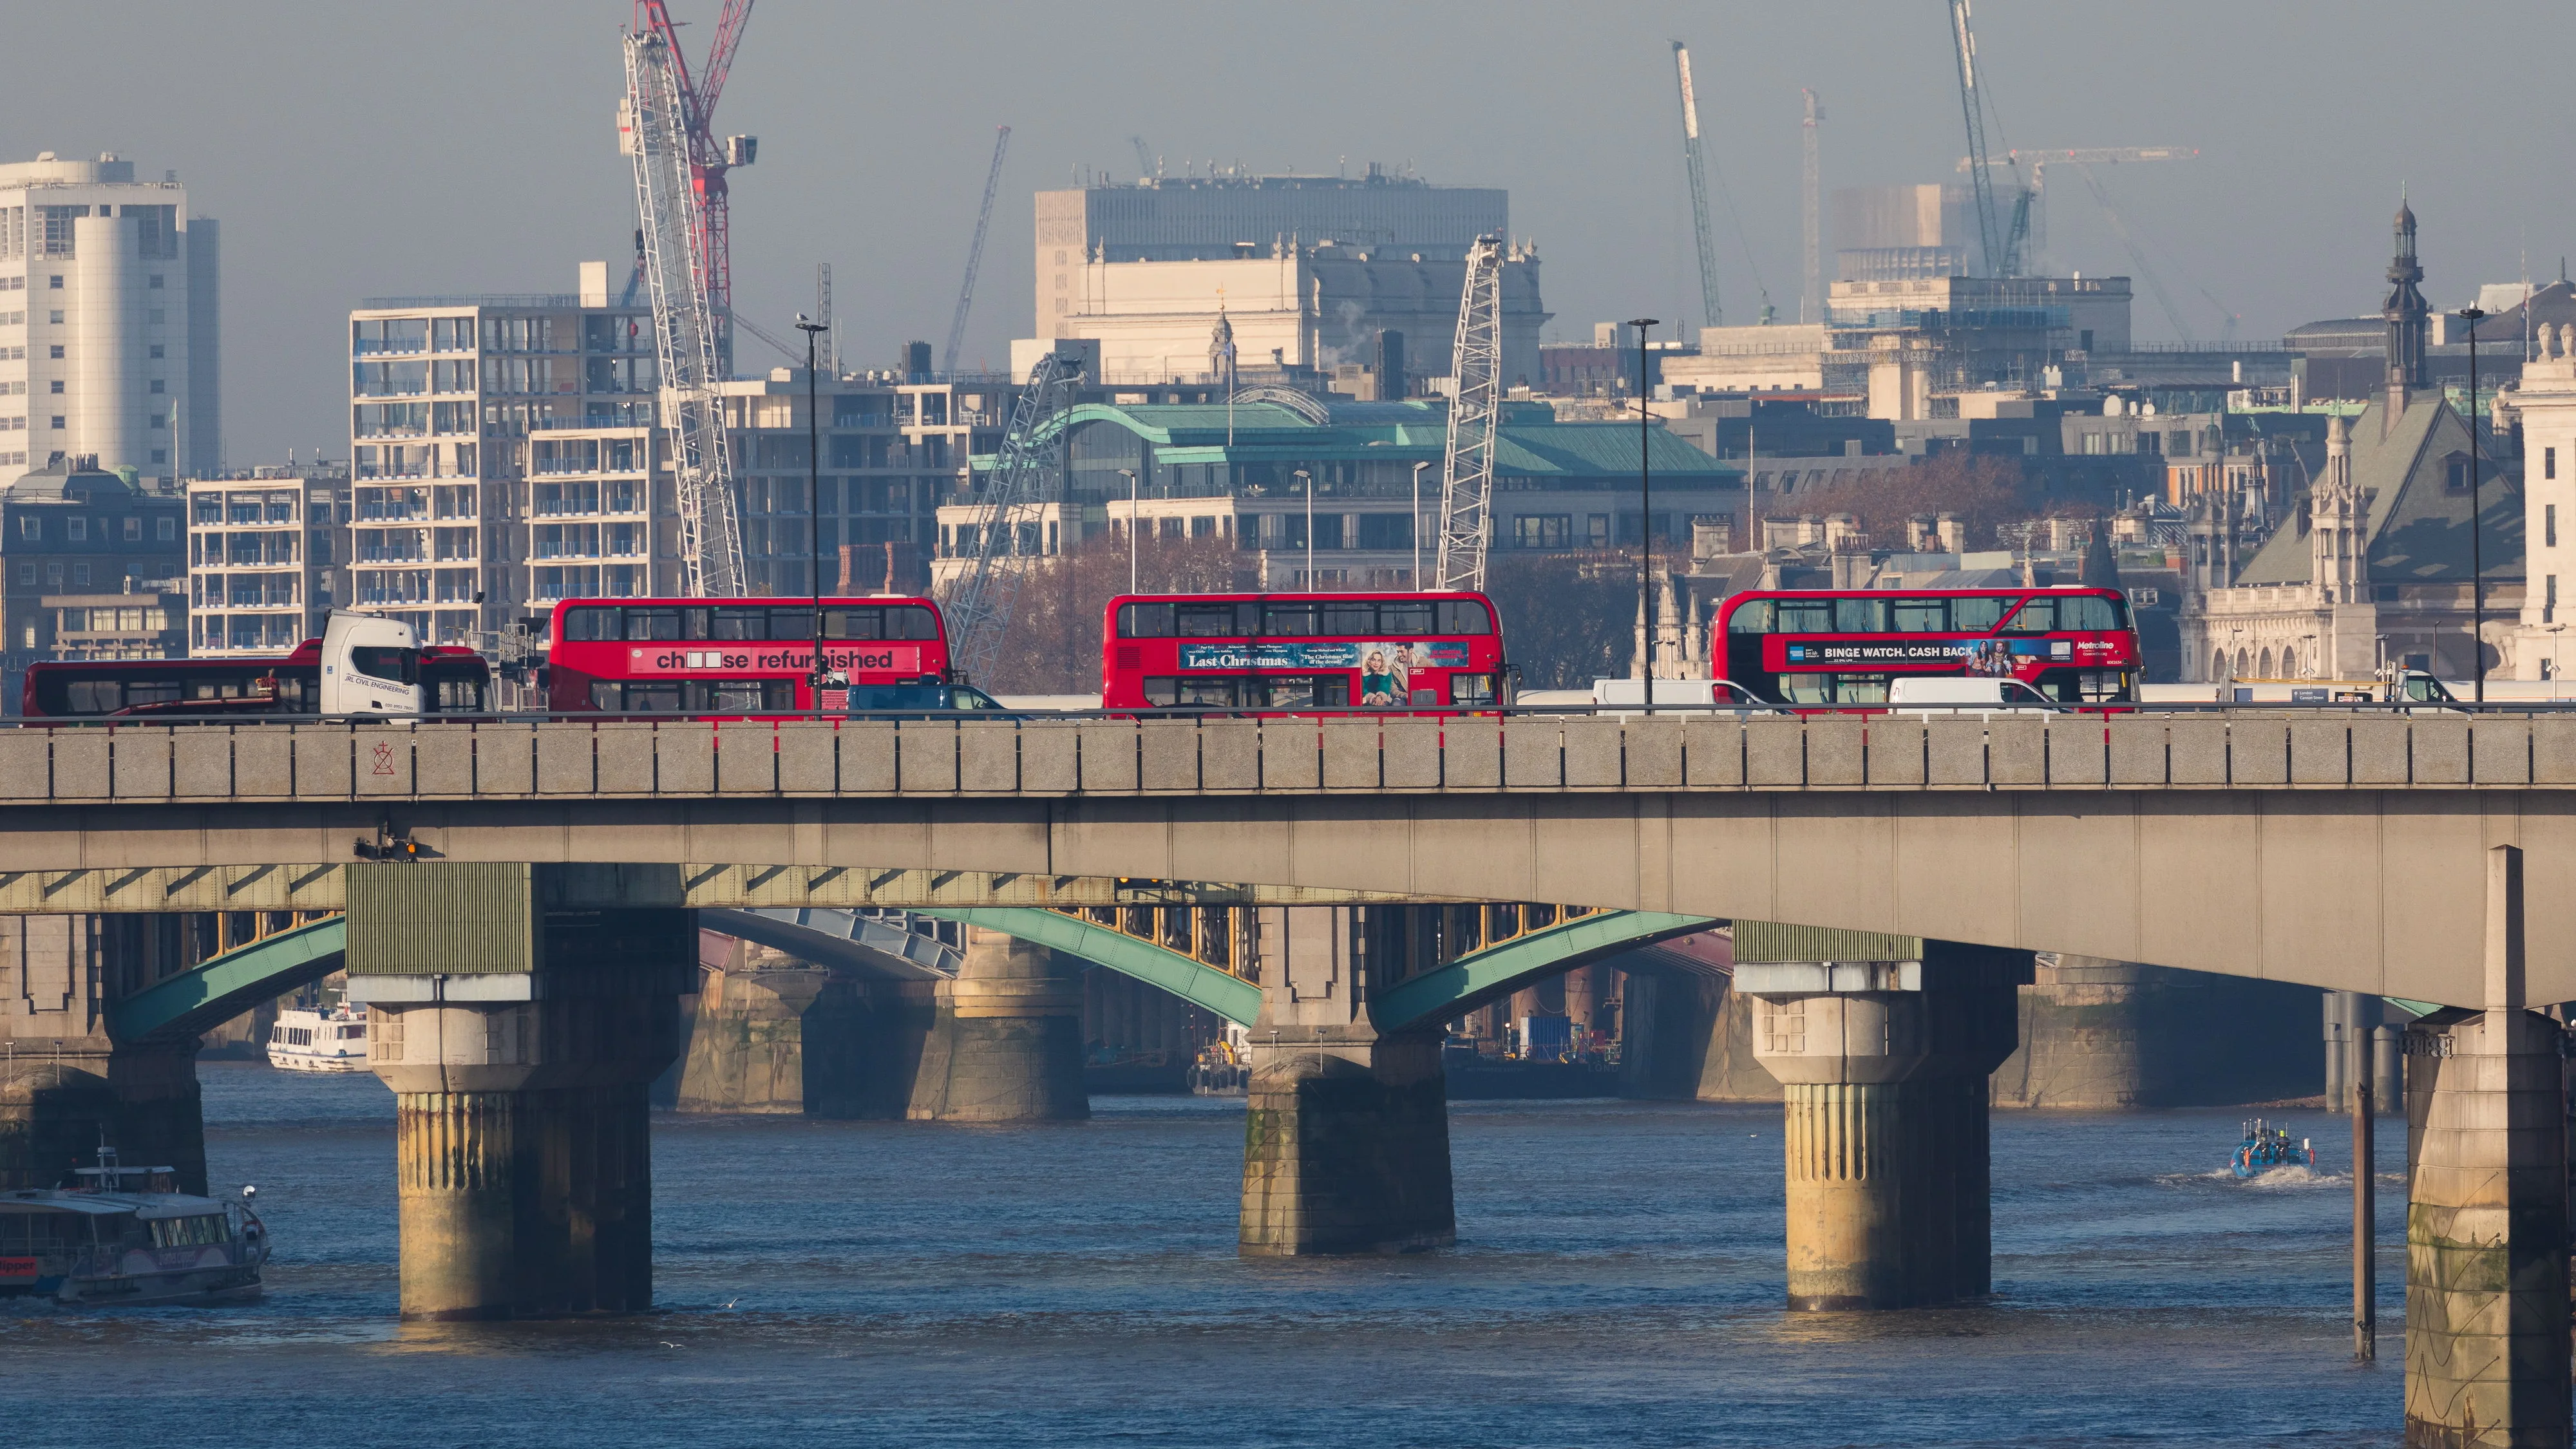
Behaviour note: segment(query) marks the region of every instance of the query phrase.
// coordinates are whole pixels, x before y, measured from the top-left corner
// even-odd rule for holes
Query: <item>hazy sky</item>
[[[760,162],[734,179],[734,265],[739,306],[776,332],[811,302],[814,263],[831,262],[846,361],[887,363],[905,338],[944,339],[996,124],[1015,128],[966,356],[998,362],[1031,325],[1031,193],[1087,165],[1132,178],[1137,133],[1170,162],[1213,157],[1265,171],[1411,163],[1431,181],[1508,187],[1514,232],[1538,243],[1556,336],[1638,313],[1697,320],[1669,39],[1690,42],[1711,152],[1742,224],[1718,214],[1729,320],[1753,320],[1762,286],[1794,318],[1799,274],[1799,88],[1823,96],[1826,186],[1944,180],[1964,148],[1942,0],[1757,3],[858,4],[760,0],[717,115],[721,130],[759,135]],[[253,1],[5,0],[0,27],[18,61],[0,95],[0,157],[119,152],[149,177],[177,167],[198,211],[224,221],[226,446],[234,465],[346,448],[344,312],[367,294],[572,290],[578,260],[609,257],[622,278],[633,225],[629,170],[613,148],[620,0]],[[2576,13],[2564,0],[2470,3],[1988,0],[1977,9],[1984,77],[2003,124],[1997,146],[2177,145],[2201,148],[2200,160],[2102,173],[2183,319],[2179,332],[2141,285],[2140,337],[2219,336],[2223,304],[2255,338],[2316,318],[2375,310],[2399,187],[2412,190],[2434,304],[2457,308],[2479,281],[2550,275],[2576,243],[2566,66]],[[2099,274],[2136,269],[2080,183],[2052,176],[2052,250],[2060,265]],[[695,53],[721,0],[673,0]]]

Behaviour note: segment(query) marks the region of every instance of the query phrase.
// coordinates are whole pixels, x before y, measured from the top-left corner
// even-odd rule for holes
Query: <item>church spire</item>
[[[2386,362],[2387,405],[2382,420],[2383,433],[2401,416],[2412,393],[2430,387],[2426,356],[2429,308],[2418,286],[2424,274],[2417,258],[2417,222],[2404,197],[2394,220],[2394,255],[2386,276],[2390,285],[2382,314],[2387,325]]]

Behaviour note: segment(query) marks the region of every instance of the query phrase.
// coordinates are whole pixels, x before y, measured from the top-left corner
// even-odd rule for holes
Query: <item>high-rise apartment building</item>
[[[46,151],[30,162],[0,164],[0,488],[29,471],[71,457],[89,457],[108,472],[130,469],[147,483],[172,484],[179,475],[218,472],[222,457],[218,356],[218,238],[214,221],[189,215],[186,192],[172,171],[160,182],[137,182],[133,163],[108,153],[92,161],[64,160]]]
[[[435,642],[471,643],[474,634],[503,629],[529,596],[531,469],[538,441],[598,439],[601,429],[632,434],[652,421],[657,369],[650,313],[642,303],[611,302],[605,263],[584,263],[579,293],[371,298],[350,315],[352,494],[351,603],[409,621]],[[668,516],[637,495],[630,518]]]
[[[186,485],[188,546],[187,645],[196,657],[282,653],[322,633],[326,612],[349,601],[348,575],[352,485],[348,471],[336,465],[305,470],[264,468],[229,477],[191,478]]]

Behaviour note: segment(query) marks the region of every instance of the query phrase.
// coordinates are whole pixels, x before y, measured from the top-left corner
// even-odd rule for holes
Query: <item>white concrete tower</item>
[[[2537,337],[2539,355],[2527,362],[2514,395],[2523,428],[2526,568],[2527,583],[2514,652],[2517,679],[2561,679],[2576,674],[2576,644],[2570,641],[2561,589],[2576,583],[2576,327],[2542,325]]]
[[[34,161],[0,164],[0,488],[56,456],[95,456],[104,469],[132,469],[146,487],[220,469],[222,456],[217,380],[217,268],[213,225],[188,216],[187,195],[171,172],[163,182],[137,182],[133,163],[107,153],[94,160],[66,161],[47,151]]]

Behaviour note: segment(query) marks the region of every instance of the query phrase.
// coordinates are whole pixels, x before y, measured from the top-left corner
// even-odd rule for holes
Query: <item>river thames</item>
[[[2381,1127],[2381,1362],[2348,1362],[2348,1120],[2292,1111],[2285,1125],[2317,1140],[2318,1169],[2245,1185],[2217,1170],[2238,1137],[2239,1113],[1994,1114],[1996,1298],[1972,1309],[1795,1318],[1781,1310],[1781,1139],[1777,1107],[1606,1102],[1452,1104],[1459,1247],[1439,1254],[1362,1260],[1240,1261],[1233,1250],[1243,1131],[1240,1099],[1101,1098],[1090,1123],[996,1128],[656,1114],[657,1314],[612,1321],[409,1329],[397,1324],[392,1097],[372,1076],[300,1077],[242,1064],[204,1064],[208,1157],[219,1192],[253,1182],[279,1247],[264,1302],[234,1309],[78,1314],[0,1303],[0,1379],[8,1444],[599,1445],[1784,1445],[2397,1444],[2400,1407],[2403,1125]]]

